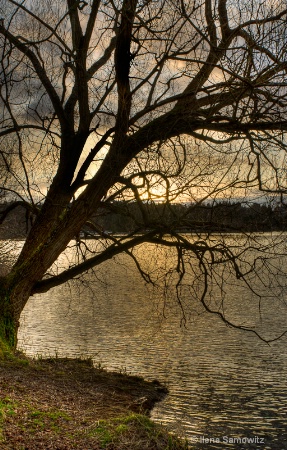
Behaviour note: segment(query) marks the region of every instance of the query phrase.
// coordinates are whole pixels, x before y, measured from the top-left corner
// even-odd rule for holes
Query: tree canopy
[[[228,322],[221,306],[214,309],[206,301],[206,288],[216,267],[226,266],[247,283],[249,272],[259,270],[267,256],[267,247],[272,257],[276,254],[274,238],[269,246],[256,243],[251,235],[245,238],[245,246],[232,247],[219,234],[215,240],[206,238],[206,227],[203,220],[202,235],[198,217],[192,211],[229,199],[247,203],[262,199],[270,205],[270,198],[282,207],[287,186],[286,147],[287,116],[286,109],[286,25],[287,1],[231,0],[146,0],[30,1],[0,0],[0,36],[1,44],[0,93],[0,166],[1,222],[5,222],[16,207],[23,207],[30,225],[24,245],[10,271],[1,278],[1,296],[2,334],[14,343],[19,317],[30,295],[41,292],[77,276],[121,252],[126,252],[133,258],[133,248],[147,241],[175,248],[175,267],[179,284],[185,275],[186,261],[199,267],[203,277],[199,299],[208,310],[215,312]],[[132,227],[125,236],[117,237],[106,234],[97,217],[104,211],[130,216],[133,209],[126,206],[136,202],[137,208]],[[72,266],[55,275],[50,268],[68,245],[76,245],[78,257]],[[84,227],[104,237],[105,246],[96,254],[80,236]],[[162,203],[169,214],[149,214],[155,203]],[[191,240],[179,231],[183,229],[197,232]],[[256,249],[256,255],[251,262],[249,248]],[[184,208],[173,208],[175,203],[188,205]]]

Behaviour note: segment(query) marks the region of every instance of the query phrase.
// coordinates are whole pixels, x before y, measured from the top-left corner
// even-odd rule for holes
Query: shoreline
[[[148,382],[138,377],[106,371],[93,367],[91,360],[69,359],[52,359],[34,360],[21,355],[16,356],[10,355],[0,360],[0,449],[27,450],[45,449],[70,450],[75,449],[106,450],[155,450],[183,450],[188,448],[186,443],[171,434],[162,426],[151,421],[149,415],[154,405],[167,395],[167,389],[158,382]]]

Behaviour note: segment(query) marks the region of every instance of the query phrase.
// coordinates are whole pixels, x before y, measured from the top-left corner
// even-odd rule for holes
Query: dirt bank
[[[108,373],[100,369],[94,369],[89,361],[60,359],[33,361],[22,356],[10,358],[0,361],[0,448],[18,450],[63,449],[97,450],[101,449],[116,450],[160,450],[167,449],[180,450],[186,448],[186,445],[170,435],[165,429],[155,424],[147,417],[154,404],[166,395],[166,389],[157,382],[149,383],[139,378],[122,374]]]

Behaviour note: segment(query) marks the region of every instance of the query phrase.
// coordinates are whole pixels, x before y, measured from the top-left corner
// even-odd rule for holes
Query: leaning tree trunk
[[[29,298],[33,293],[33,288],[37,282],[41,280],[47,271],[65,249],[68,244],[80,231],[82,227],[92,213],[99,207],[101,200],[115,180],[116,176],[120,173],[129,158],[119,159],[118,155],[111,157],[107,157],[99,170],[97,177],[93,185],[88,186],[86,190],[73,204],[69,205],[71,195],[65,191],[61,190],[61,185],[56,183],[52,186],[40,213],[28,236],[20,255],[8,276],[0,278],[0,336],[11,348],[16,348],[17,342],[17,334],[21,312],[24,308]]]
[[[29,298],[33,293],[33,287],[35,283],[41,280],[49,268],[55,261],[86,220],[86,216],[83,211],[77,213],[75,222],[72,217],[68,217],[70,197],[67,193],[61,193],[59,187],[54,184],[48,195],[45,203],[27,238],[19,257],[9,274],[5,277],[0,278],[0,337],[10,348],[15,349],[17,344],[17,333],[19,326],[20,316]]]
[[[57,220],[54,214],[50,216],[47,209],[37,223],[33,227],[20,255],[17,261],[7,276],[0,278],[0,338],[10,346],[14,350],[17,344],[17,333],[19,325],[20,316],[29,298],[33,293],[33,288],[36,283],[41,280],[47,271],[66,247],[68,243],[80,229],[82,225],[86,221],[86,217],[83,213],[76,216],[76,220],[65,228],[64,219],[66,208],[62,208],[62,213],[58,213]]]
[[[20,316],[29,298],[33,293],[33,288],[36,283],[41,280],[47,271],[66,247],[69,242],[79,231],[87,218],[84,211],[78,213],[74,219],[71,216],[66,222],[65,218],[68,208],[64,206],[56,212],[45,208],[38,220],[32,228],[27,240],[17,261],[7,276],[0,279],[0,336],[11,348],[15,349],[17,344],[17,333],[19,325]]]
[[[17,344],[17,333],[19,326],[20,315],[22,311],[22,305],[26,304],[29,298],[31,290],[31,284],[28,279],[18,283],[9,276],[0,279],[0,337],[1,345],[7,346],[11,349],[15,349]]]

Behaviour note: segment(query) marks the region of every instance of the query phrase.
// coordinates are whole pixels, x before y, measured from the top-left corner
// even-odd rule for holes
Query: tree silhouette
[[[3,221],[18,206],[24,207],[31,225],[23,247],[9,273],[1,278],[1,335],[14,346],[20,314],[30,296],[64,282],[124,251],[131,255],[133,247],[145,242],[175,247],[178,256],[174,266],[181,281],[185,273],[184,259],[193,256],[203,275],[203,292],[198,297],[208,310],[213,309],[205,301],[206,285],[216,264],[226,265],[241,279],[255,266],[251,262],[242,264],[244,250],[236,252],[219,236],[216,244],[198,234],[192,241],[178,231],[180,226],[189,221],[195,204],[199,207],[218,198],[243,197],[247,201],[260,193],[284,196],[286,185],[285,153],[286,147],[286,8],[279,2],[208,0],[151,0],[76,1],[18,2],[14,0],[1,0],[1,67],[0,72],[1,94],[0,169],[1,191],[8,206],[1,211]],[[131,214],[124,205],[133,200],[138,204],[134,226],[128,235],[117,238],[106,234],[97,221],[98,215],[122,205],[121,214]],[[82,249],[74,266],[54,275],[50,268],[60,255],[75,240]],[[84,227],[105,237],[105,248],[95,255],[80,238]],[[166,221],[148,214],[154,202],[164,203]],[[189,208],[175,210],[171,206],[174,202],[190,204]],[[215,310],[224,320],[228,322],[221,310]]]

